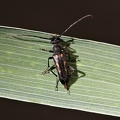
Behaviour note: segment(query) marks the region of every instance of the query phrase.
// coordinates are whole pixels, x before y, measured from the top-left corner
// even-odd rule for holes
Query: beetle
[[[84,16],[73,23],[66,29],[65,30],[62,34],[58,36],[56,35],[51,38],[51,44],[53,44],[53,49],[48,51],[54,53],[53,54],[53,56],[49,57],[48,60],[48,68],[43,72],[41,73],[44,74],[45,74],[50,71],[57,77],[55,78],[59,78],[56,81],[56,85],[55,89],[57,92],[58,88],[58,82],[60,81],[63,86],[64,84],[64,88],[69,91],[69,87],[68,85],[69,79],[74,72],[74,68],[72,66],[68,66],[67,64],[66,55],[67,53],[70,60],[70,56],[68,51],[64,51],[66,50],[60,45],[60,37],[65,33],[73,26],[80,21],[88,17],[92,17],[92,15],[88,15]],[[53,59],[54,63],[54,65],[52,66],[50,66],[50,60]],[[57,70],[57,74],[52,70],[56,69]],[[42,50],[46,51],[48,50],[43,49]],[[70,71],[72,72],[67,72]]]

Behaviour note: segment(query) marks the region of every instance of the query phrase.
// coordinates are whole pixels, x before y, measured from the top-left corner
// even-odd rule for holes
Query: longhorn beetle
[[[92,15],[87,15],[85,16],[84,16],[76,21],[72,24],[66,29],[65,30],[61,35],[57,36],[57,35],[52,37],[51,40],[51,44],[53,44],[53,50],[49,50],[49,52],[52,52],[53,54],[53,56],[48,58],[48,68],[41,74],[45,74],[49,71],[51,71],[56,77],[57,78],[58,76],[58,80],[56,81],[56,85],[55,90],[58,90],[58,83],[59,81],[65,86],[63,87],[69,91],[69,87],[68,85],[69,79],[73,73],[74,72],[74,68],[72,66],[68,66],[66,62],[66,54],[67,52],[69,59],[70,57],[69,52],[65,51],[63,47],[59,44],[60,40],[60,37],[65,33],[73,26],[80,21],[88,17],[92,17]],[[53,59],[55,65],[51,66],[50,65],[49,61],[51,60],[49,59]],[[54,73],[53,69],[55,69],[56,67],[57,73],[58,74]],[[68,71],[69,70],[72,72],[68,73]],[[43,49],[42,50],[46,51],[48,50]]]

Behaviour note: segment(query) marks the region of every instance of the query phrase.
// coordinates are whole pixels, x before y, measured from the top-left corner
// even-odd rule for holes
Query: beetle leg
[[[49,60],[52,59],[53,59],[53,57],[49,57],[48,60],[48,68],[50,65],[49,64]]]
[[[54,75],[57,77],[57,74],[52,71],[52,70],[56,68],[54,65],[53,65],[50,70],[53,74]]]
[[[56,79],[56,84],[55,91],[58,91],[58,84],[59,80],[57,76]]]
[[[52,70],[56,68],[54,64],[53,66],[49,67],[43,72],[42,73],[43,75],[50,72],[51,71],[57,78],[57,76]]]
[[[46,73],[53,70],[54,69],[51,70],[52,67],[53,69],[53,67],[54,66],[50,67],[49,62],[50,59],[53,59],[53,57],[49,57],[48,60],[48,68],[41,74],[46,74]]]
[[[43,72],[42,73],[43,75],[47,73],[49,73],[50,70],[57,78],[57,74],[53,72],[55,71],[51,71],[56,68],[54,65],[50,67],[49,67]]]
[[[51,71],[56,77],[56,82],[55,91],[58,91],[58,84],[59,80],[56,73],[55,74],[52,70],[56,68],[54,64],[53,66],[49,67],[43,72],[42,73],[43,75],[50,72],[48,71]]]
[[[54,64],[53,66],[49,67],[43,72],[42,73],[43,75],[50,72],[51,70],[55,69],[55,68]]]
[[[48,50],[41,48],[39,48],[40,50],[48,52],[53,53],[53,50]]]
[[[49,73],[50,69],[51,68],[47,68],[46,70],[42,72],[42,76],[43,75],[47,73]]]

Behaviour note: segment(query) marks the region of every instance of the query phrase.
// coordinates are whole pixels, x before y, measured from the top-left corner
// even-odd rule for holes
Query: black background
[[[83,16],[89,14],[91,14],[95,17],[92,19],[89,18],[76,25],[68,31],[65,35],[72,36],[80,38],[91,39],[97,41],[101,41],[113,44],[120,45],[120,32],[119,34],[120,28],[120,0],[58,0],[60,1],[54,0],[19,0],[5,0],[1,0],[0,3],[0,25],[9,26],[19,27],[24,28],[36,30],[60,34],[72,23],[76,20]],[[74,110],[70,110],[66,109],[58,108],[42,105],[28,103],[17,101],[0,98],[0,119],[3,120],[7,119],[14,120],[24,119],[29,120],[45,119],[56,120],[63,120],[67,119],[72,120],[72,119],[93,120],[110,120],[117,119],[117,117],[108,116],[97,114],[90,113]]]

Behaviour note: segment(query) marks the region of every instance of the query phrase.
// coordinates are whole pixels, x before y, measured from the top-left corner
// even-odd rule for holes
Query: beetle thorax
[[[62,53],[62,51],[63,51],[61,46],[58,44],[54,44],[53,49],[54,53],[57,54]]]

